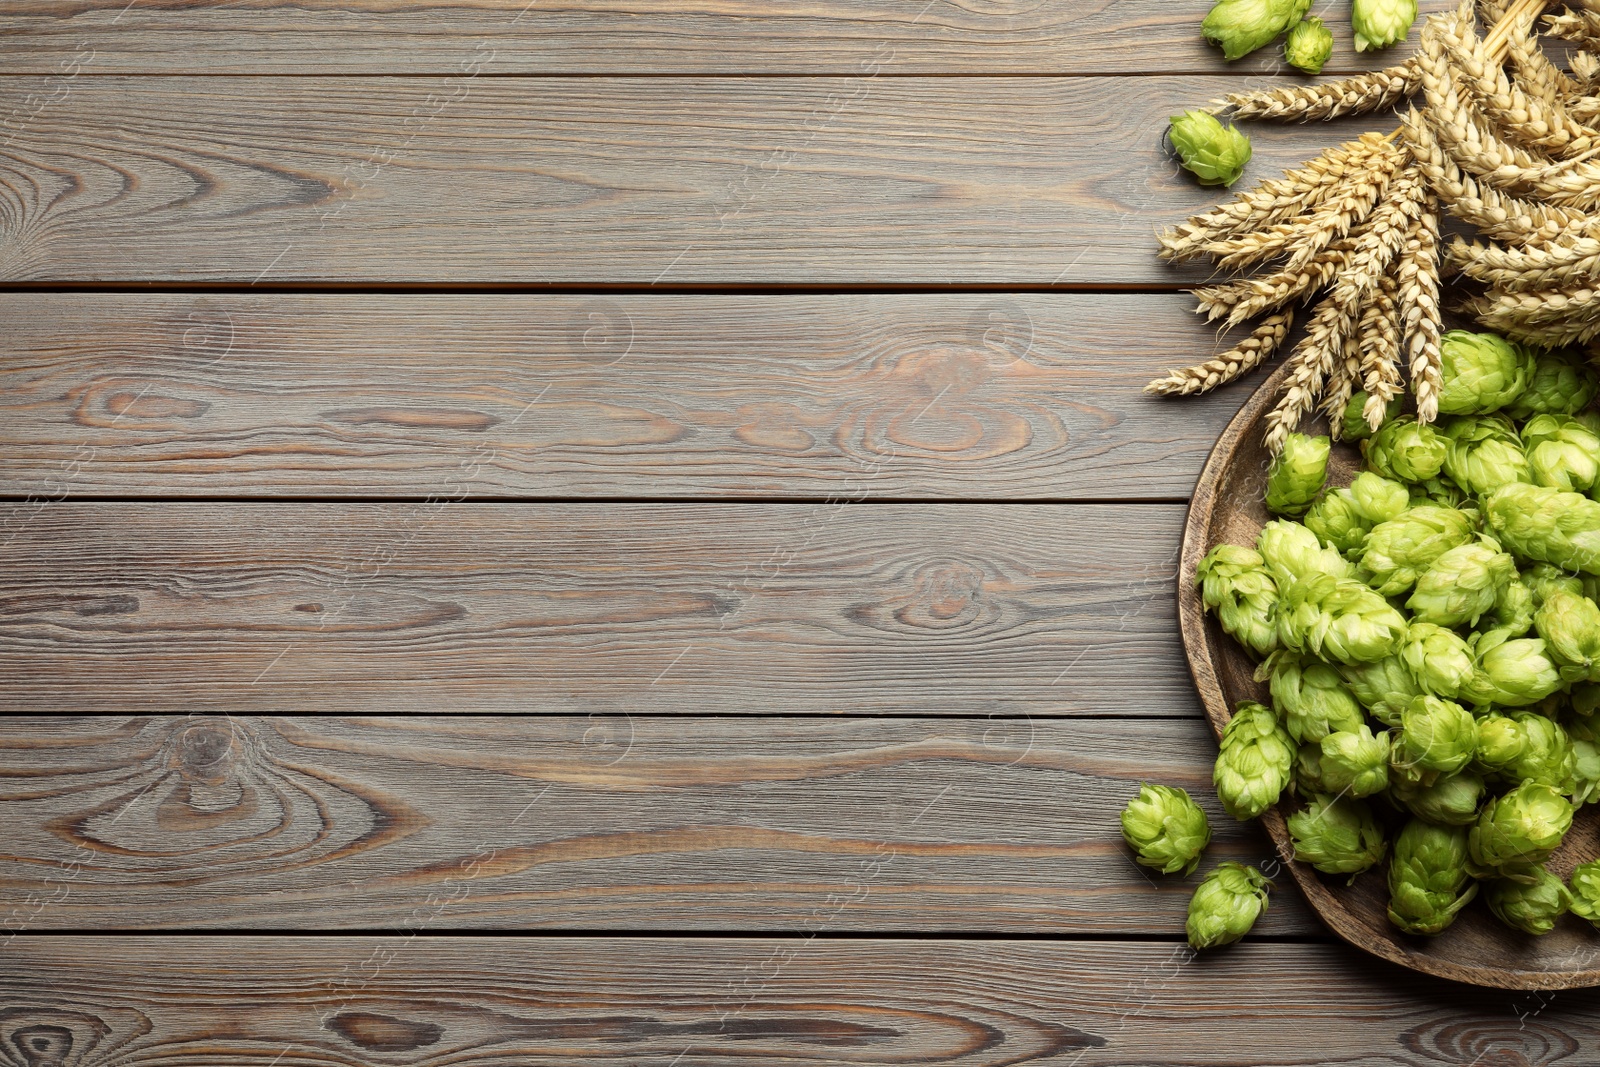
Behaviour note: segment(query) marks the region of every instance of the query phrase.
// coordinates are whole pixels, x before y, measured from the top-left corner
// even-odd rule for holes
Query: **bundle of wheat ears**
[[[1600,124],[1600,70],[1600,0],[1544,19],[1543,30],[1572,44],[1566,71],[1546,56],[1535,35],[1546,4],[1540,0],[1481,0],[1477,13],[1492,30],[1480,39],[1471,0],[1459,8],[1426,21],[1417,54],[1400,66],[1321,84],[1237,93],[1216,102],[1213,109],[1237,119],[1320,120],[1390,108],[1418,95],[1395,133],[1363,135],[1160,236],[1161,255],[1172,262],[1207,257],[1223,270],[1255,269],[1254,275],[1196,290],[1200,313],[1231,326],[1258,320],[1248,338],[1210,361],[1171,373],[1146,387],[1163,396],[1204,393],[1265,363],[1286,342],[1299,306],[1314,304],[1290,357],[1283,395],[1267,419],[1266,445],[1273,454],[1313,409],[1326,413],[1336,435],[1355,390],[1368,394],[1363,413],[1374,429],[1409,380],[1420,422],[1436,418],[1440,380],[1440,262],[1488,288],[1463,306],[1489,329],[1530,345],[1584,345],[1600,335]],[[1479,233],[1479,241],[1454,240],[1441,251],[1440,207]]]

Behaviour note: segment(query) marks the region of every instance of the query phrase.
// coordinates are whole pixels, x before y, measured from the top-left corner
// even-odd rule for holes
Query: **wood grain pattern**
[[[0,294],[0,490],[7,495],[426,495],[450,478],[474,496],[604,497],[897,496],[1005,499],[1184,498],[1212,442],[1249,387],[1182,407],[1139,393],[1144,381],[1215,341],[1178,294],[842,296],[127,295]]]
[[[80,78],[63,88],[36,77],[0,81],[0,113],[26,112],[0,156],[0,280],[13,283],[370,284],[1103,287],[1193,283],[1205,268],[1172,269],[1157,260],[1151,230],[1215,203],[1216,193],[1193,184],[1163,153],[1166,116],[1237,86],[1236,78],[876,78]],[[1362,118],[1331,126],[1255,128],[1251,180],[1268,176],[1371,124]]]
[[[880,0],[868,6],[843,0],[562,0],[225,0],[5,0],[0,3],[0,25],[11,73],[51,73],[80,67],[86,73],[454,73],[478,58],[502,73],[736,73],[855,74],[868,62],[906,73],[1212,73],[1225,67],[1218,51],[1204,45],[1197,27],[1206,5],[1177,5],[1161,0],[1075,0],[1071,3]],[[1325,74],[1363,69],[1395,61],[1408,45],[1377,56],[1354,53],[1347,4],[1318,4],[1337,42]],[[1280,49],[1271,46],[1228,68],[1254,73],[1282,70]],[[1422,0],[1423,11],[1445,10],[1446,0]]]
[[[0,668],[10,709],[50,713],[115,711],[705,712],[895,714],[1195,714],[1193,687],[1177,644],[1171,588],[1183,508],[1171,506],[880,504],[529,505],[452,503],[444,486],[435,501],[415,504],[10,504],[0,510]]]
[[[0,719],[0,897],[7,901],[0,927],[27,930],[205,928],[619,929],[1179,934],[1195,880],[1154,876],[1134,864],[1119,838],[1117,813],[1147,777],[1188,787],[1209,811],[1216,835],[1206,859],[1261,863],[1273,853],[1258,828],[1228,819],[1210,796],[1212,741],[1201,721],[564,717],[473,717],[356,719],[168,716]],[[1257,933],[1320,933],[1291,892],[1277,898]]]
[[[156,1062],[174,1067],[264,1067],[284,1062],[324,1067],[548,1064],[707,1067],[713,1064],[949,1064],[967,1067],[1275,1064],[1311,1067],[1586,1064],[1600,1041],[1600,1017],[1589,995],[1520,996],[1472,990],[1376,964],[1341,945],[1244,944],[1195,961],[1183,945],[797,939],[423,938],[108,938],[23,935],[0,949],[6,1050],[18,1065]]]

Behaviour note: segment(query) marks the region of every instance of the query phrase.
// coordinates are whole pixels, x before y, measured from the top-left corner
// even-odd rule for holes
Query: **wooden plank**
[[[596,497],[927,497],[1076,500],[1186,498],[1207,452],[1251,385],[1180,406],[1139,393],[1146,380],[1215,344],[1215,335],[1177,294],[1040,294],[873,296],[148,295],[0,294],[0,439],[0,490],[9,495],[427,495],[449,481],[473,496]]]
[[[1590,993],[1516,994],[1455,985],[1401,971],[1336,944],[1244,944],[1197,959],[1175,944],[720,938],[716,939],[95,937],[20,937],[0,951],[8,1037],[36,1055],[14,1061],[44,1067],[42,1052],[72,1043],[74,1062],[157,1062],[175,1067],[269,1067],[273,1062],[352,1065],[545,1064],[703,1067],[763,1063],[1014,1067],[1027,1064],[1298,1065],[1320,1067],[1586,1063],[1600,1040],[1600,1016]]]
[[[1197,714],[1193,688],[1177,643],[1172,586],[1183,508],[1171,506],[893,504],[737,505],[511,505],[456,503],[445,498],[418,504],[11,504],[0,508],[0,667],[10,711],[79,712],[675,712],[1017,715]]]
[[[1117,815],[1144,779],[1189,787],[1211,815],[1215,837],[1206,859],[1265,863],[1273,854],[1258,828],[1226,817],[1210,793],[1214,739],[1197,720],[1130,721],[628,717],[475,717],[355,719],[165,716],[10,718],[0,721],[0,858],[0,896],[10,903],[6,929],[312,928],[736,930],[1180,934],[1194,878],[1160,878],[1133,864],[1119,837]],[[1269,910],[1259,933],[1315,933],[1321,930],[1290,889]]]
[[[1205,45],[1198,29],[1207,4],[1174,5],[1160,0],[1077,0],[1071,4],[975,5],[929,0],[881,0],[868,6],[843,0],[676,0],[336,0],[204,0],[74,0],[5,0],[0,3],[0,34],[6,41],[8,70],[17,73],[379,73],[450,74],[478,69],[498,73],[734,73],[855,74],[873,64],[898,73],[1212,73],[1224,67],[1219,51]],[[1334,31],[1336,47],[1325,74],[1365,69],[1399,60],[1407,45],[1379,55],[1354,53],[1347,4],[1319,3],[1316,8]],[[1269,47],[1230,68],[1244,73],[1284,70],[1278,47]],[[1446,10],[1447,0],[1422,0],[1423,11]]]
[[[1238,85],[1231,77],[1035,78],[862,78],[480,78],[83,78],[56,94],[41,77],[0,81],[0,115],[44,101],[9,137],[0,168],[0,280],[17,283],[612,285],[1105,287],[1194,283],[1206,268],[1171,269],[1157,260],[1150,231],[1218,201],[1167,160],[1162,143],[1167,116]],[[1256,126],[1251,181],[1270,176],[1373,124],[1365,117],[1328,127]]]

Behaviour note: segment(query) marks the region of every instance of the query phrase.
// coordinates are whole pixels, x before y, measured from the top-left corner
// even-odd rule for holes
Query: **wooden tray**
[[[1600,935],[1586,922],[1567,915],[1548,936],[1534,937],[1505,928],[1479,899],[1468,905],[1452,926],[1435,938],[1405,936],[1388,923],[1385,864],[1360,876],[1350,886],[1295,860],[1284,817],[1297,803],[1287,799],[1261,818],[1285,866],[1319,916],[1335,933],[1358,948],[1408,968],[1469,984],[1507,989],[1568,989],[1600,985]],[[1211,547],[1222,542],[1251,545],[1268,518],[1263,502],[1267,457],[1261,445],[1263,421],[1279,391],[1284,369],[1279,367],[1225,429],[1201,473],[1187,517],[1178,580],[1179,620],[1188,660],[1210,724],[1219,735],[1237,700],[1268,700],[1267,686],[1253,680],[1254,662],[1203,610],[1193,579],[1197,564]],[[1600,804],[1582,807],[1564,844],[1548,864],[1551,870],[1565,879],[1575,865],[1600,856]],[[1329,481],[1345,486],[1360,470],[1356,449],[1335,444]]]

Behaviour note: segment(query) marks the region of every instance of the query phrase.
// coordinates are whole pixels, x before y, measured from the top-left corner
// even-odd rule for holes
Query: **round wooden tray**
[[[1467,906],[1452,926],[1433,939],[1402,934],[1388,922],[1385,864],[1362,875],[1347,887],[1343,877],[1329,877],[1295,860],[1284,817],[1297,803],[1288,798],[1261,818],[1285,866],[1322,920],[1338,935],[1358,948],[1403,966],[1456,981],[1503,989],[1568,989],[1600,985],[1600,935],[1586,922],[1567,915],[1548,936],[1534,937],[1505,928],[1478,899]],[[1219,736],[1237,700],[1269,700],[1265,685],[1253,681],[1254,662],[1203,610],[1193,579],[1198,562],[1218,542],[1252,545],[1268,517],[1263,502],[1268,457],[1261,445],[1263,421],[1279,391],[1285,368],[1279,367],[1225,429],[1201,473],[1187,517],[1178,580],[1179,619],[1185,651],[1209,721]],[[1574,865],[1600,856],[1600,804],[1582,807],[1564,844],[1548,864],[1553,872],[1567,878]],[[1360,470],[1357,450],[1335,444],[1330,467],[1330,483],[1345,486]]]

